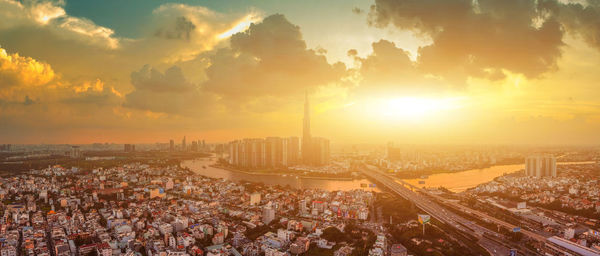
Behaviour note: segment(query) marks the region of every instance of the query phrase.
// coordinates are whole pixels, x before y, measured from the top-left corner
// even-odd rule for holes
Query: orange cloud
[[[55,78],[55,73],[49,64],[47,64],[28,57],[23,57],[16,53],[12,54],[8,54],[6,50],[0,47],[0,88],[7,88],[21,86],[38,86],[46,84]]]

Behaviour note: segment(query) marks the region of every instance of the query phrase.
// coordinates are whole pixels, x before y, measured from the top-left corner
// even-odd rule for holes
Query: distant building
[[[175,150],[175,146],[174,141],[172,138],[170,141],[170,145],[169,149],[170,151],[174,151]]]
[[[11,144],[1,144],[0,147],[0,151],[4,151],[8,152],[11,151]]]
[[[549,155],[539,155],[537,156],[531,156],[526,158],[525,165],[525,176],[531,176],[540,178],[543,177],[557,177],[556,162],[556,157]]]
[[[82,156],[81,151],[79,146],[72,146],[71,148],[70,157],[73,158],[80,158]]]
[[[186,141],[186,137],[184,136],[182,140],[181,150],[184,151],[188,150],[187,149]]]
[[[191,147],[191,151],[197,152],[198,150],[198,142],[196,141],[192,141]]]
[[[387,145],[387,159],[390,161],[396,161],[401,160],[402,155],[401,153],[401,149],[399,148],[394,147],[393,142],[389,142]]]
[[[127,152],[134,152],[135,150],[135,145],[133,144],[124,144],[124,151]]]

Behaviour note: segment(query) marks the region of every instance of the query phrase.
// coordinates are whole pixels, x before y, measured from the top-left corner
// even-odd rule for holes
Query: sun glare
[[[245,30],[249,28],[251,24],[260,20],[258,16],[253,14],[249,14],[242,19],[230,29],[218,35],[219,40],[220,39],[224,39],[229,37],[239,32],[245,31]]]
[[[382,100],[378,101],[377,111],[386,118],[405,120],[418,120],[435,114],[441,112],[458,108],[460,107],[459,103],[460,99],[456,98],[430,98],[408,97],[404,97],[402,98],[398,98]]]

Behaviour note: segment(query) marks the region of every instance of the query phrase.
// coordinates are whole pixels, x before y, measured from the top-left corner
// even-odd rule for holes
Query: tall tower
[[[310,107],[308,99],[308,92],[306,92],[305,95],[304,113],[303,124],[302,150],[302,156],[304,164],[312,164],[312,140],[310,130]]]

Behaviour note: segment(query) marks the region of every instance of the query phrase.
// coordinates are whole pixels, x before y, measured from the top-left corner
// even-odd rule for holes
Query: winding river
[[[198,174],[213,178],[220,178],[235,181],[240,181],[244,180],[254,182],[261,182],[271,185],[279,185],[284,186],[288,185],[295,188],[318,188],[331,191],[340,190],[364,189],[377,191],[377,188],[363,187],[361,185],[372,183],[366,179],[342,180],[320,179],[303,178],[294,176],[284,176],[277,174],[253,174],[227,170],[209,166],[217,160],[214,158],[202,158],[200,159],[182,161],[182,166],[188,168]],[[465,190],[490,181],[497,177],[524,169],[524,164],[517,164],[515,165],[504,165],[494,166],[487,168],[469,170],[451,173],[443,173],[431,175],[425,179],[405,179],[405,181],[419,187],[438,187],[442,186],[454,192],[461,192]],[[557,163],[558,165],[571,164],[578,164],[595,163],[588,161],[586,162],[569,162]],[[419,184],[420,180],[424,184]]]

